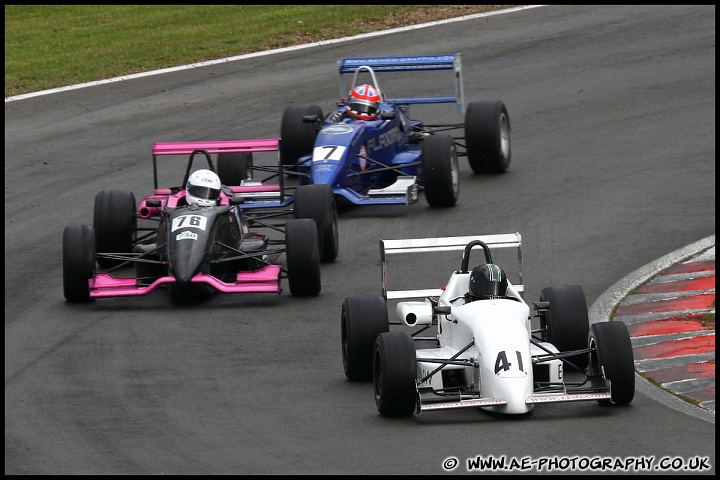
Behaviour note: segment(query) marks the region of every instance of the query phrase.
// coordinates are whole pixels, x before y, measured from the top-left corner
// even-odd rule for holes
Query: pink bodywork
[[[223,282],[214,277],[205,274],[199,273],[192,278],[192,283],[205,283],[224,293],[280,293],[280,281],[281,267],[277,265],[268,265],[263,268],[254,272],[238,272],[235,284]],[[138,286],[135,278],[123,278],[104,273],[98,273],[95,278],[89,280],[90,298],[133,296],[142,296],[150,293],[162,285],[176,283],[174,277],[166,276],[159,278],[147,286]]]
[[[200,273],[191,278],[193,283],[204,283],[223,293],[280,293],[281,265],[268,265],[254,272],[239,272],[234,283],[226,283],[212,276]],[[259,152],[268,152],[277,151],[279,143],[276,139],[216,141],[204,142],[173,142],[153,143],[153,155],[188,155],[197,150],[204,150],[211,154],[224,153]],[[136,278],[124,278],[105,273],[98,273],[95,278],[89,280],[90,298],[133,296],[147,295],[159,287],[176,282],[175,277],[167,276],[156,279],[152,284],[138,287]],[[156,188],[155,193],[144,198],[138,208],[139,217],[146,219],[160,215],[162,208],[176,208],[184,200],[185,190],[173,194],[170,188]],[[249,185],[247,186],[228,186],[235,193],[280,192],[280,185]],[[148,207],[147,202],[151,200],[160,200],[162,207]],[[230,197],[223,192],[221,196],[221,205],[228,205]]]
[[[153,155],[188,155],[197,150],[206,150],[209,154],[226,153],[259,152],[266,152],[277,151],[279,147],[279,142],[277,138],[270,139],[246,140],[212,141],[186,142],[157,142],[153,144]]]
[[[228,153],[259,152],[270,152],[279,150],[279,141],[276,137],[268,139],[215,141],[181,142],[157,142],[153,144],[153,156],[166,155],[189,155],[196,150],[206,150],[209,154]],[[148,207],[146,203],[150,200],[159,200],[163,202],[167,199],[166,208],[176,208],[185,196],[184,189],[173,195],[169,188],[157,188],[154,195],[146,196],[138,207],[138,213],[140,217],[146,219],[160,215],[162,207]],[[227,186],[235,193],[253,193],[280,192],[280,185],[271,185]],[[221,193],[220,205],[229,205],[229,198],[225,193]]]

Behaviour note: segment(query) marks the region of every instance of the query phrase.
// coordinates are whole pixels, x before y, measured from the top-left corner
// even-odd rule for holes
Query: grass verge
[[[5,97],[185,64],[353,35],[511,7],[499,5],[339,5],[207,5],[150,5],[5,5]]]

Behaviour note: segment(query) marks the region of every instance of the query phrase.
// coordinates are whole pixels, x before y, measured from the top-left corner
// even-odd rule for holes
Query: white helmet
[[[190,175],[186,187],[186,198],[189,205],[210,206],[215,205],[219,196],[221,187],[221,182],[217,174],[208,169],[202,169],[196,171]]]

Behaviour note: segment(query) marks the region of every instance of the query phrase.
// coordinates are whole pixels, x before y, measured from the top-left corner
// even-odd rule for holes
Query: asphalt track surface
[[[404,419],[384,419],[377,414],[370,384],[345,381],[340,354],[340,307],[345,296],[381,292],[377,239],[522,232],[526,298],[534,301],[545,286],[580,284],[592,309],[620,279],[715,233],[715,6],[548,6],[263,56],[5,103],[5,474],[419,474],[468,473],[467,460],[480,456],[532,460],[573,458],[654,459],[643,473],[715,473],[715,425],[712,421],[659,400],[640,383],[631,406],[604,408],[593,402],[541,405],[522,418],[494,416],[474,409],[435,412]],[[153,142],[276,137],[285,104],[316,103],[327,112],[337,99],[336,59],[347,56],[442,53],[462,52],[467,100],[502,99],[509,109],[513,131],[513,157],[509,172],[498,176],[477,176],[462,164],[460,203],[451,210],[429,209],[423,199],[409,208],[362,208],[342,214],[340,255],[335,263],[323,265],[323,291],[317,298],[294,298],[288,295],[217,296],[199,306],[174,306],[164,293],[137,299],[110,299],[86,305],[67,305],[62,297],[61,240],[64,225],[91,222],[94,194],[105,189],[129,189],[141,198],[151,190],[150,150]],[[459,121],[453,111],[435,107],[414,113],[430,122]],[[660,460],[669,458],[685,466],[704,458],[710,469],[656,470]],[[456,264],[429,260],[417,268],[450,273]],[[424,85],[422,77],[401,85],[411,93]],[[562,464],[540,473],[570,473]]]

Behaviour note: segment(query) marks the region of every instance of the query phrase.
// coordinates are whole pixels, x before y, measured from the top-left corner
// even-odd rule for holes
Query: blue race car
[[[282,117],[279,148],[281,161],[286,174],[298,176],[301,184],[325,184],[331,186],[339,206],[390,204],[412,204],[418,201],[418,192],[422,190],[430,207],[450,207],[456,204],[459,194],[459,170],[458,157],[466,156],[474,173],[502,173],[508,169],[511,158],[511,128],[506,106],[500,101],[475,101],[467,106],[464,123],[437,125],[428,125],[409,116],[409,106],[417,104],[455,103],[459,114],[463,111],[463,85],[460,53],[443,55],[347,58],[338,60],[341,99],[334,111],[325,116],[318,105],[292,104],[286,108]],[[433,70],[450,70],[454,78],[455,96],[425,96],[401,98],[388,98],[378,83],[377,72],[427,72]],[[348,74],[353,74],[351,88],[347,90],[344,80]],[[465,136],[455,137],[447,132],[461,129]]]

